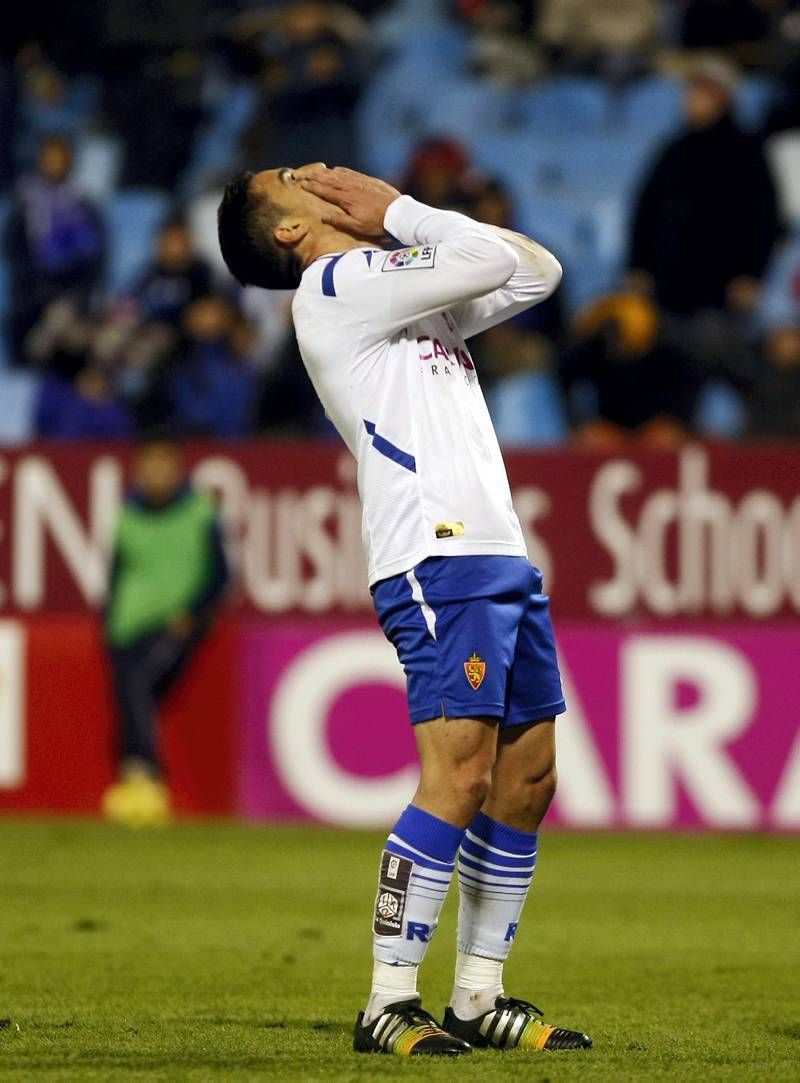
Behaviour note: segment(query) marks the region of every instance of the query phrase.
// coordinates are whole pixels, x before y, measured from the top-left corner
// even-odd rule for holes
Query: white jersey
[[[363,508],[363,537],[371,583],[408,571],[427,557],[485,554],[527,555],[522,533],[513,505],[503,459],[465,340],[546,298],[558,285],[562,271],[554,256],[528,238],[476,222],[460,214],[433,209],[403,195],[391,204],[385,216],[385,229],[408,248],[391,251],[362,248],[320,257],[307,267],[293,302],[294,325],[305,366],[326,412],[358,462],[358,486]]]

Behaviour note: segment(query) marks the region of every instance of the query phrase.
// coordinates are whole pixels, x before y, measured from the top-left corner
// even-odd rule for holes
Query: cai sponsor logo
[[[393,251],[385,258],[382,268],[383,271],[394,271],[413,268],[433,267],[435,263],[436,246],[420,245]]]

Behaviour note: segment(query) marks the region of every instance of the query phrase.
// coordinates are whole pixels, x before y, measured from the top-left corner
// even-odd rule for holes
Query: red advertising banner
[[[638,452],[610,457],[572,451],[507,455],[516,508],[527,536],[531,558],[543,568],[556,617],[610,621],[644,618],[659,620],[793,620],[800,612],[800,450],[694,446],[672,453]],[[354,462],[338,443],[296,444],[273,442],[189,447],[188,454],[196,483],[218,492],[238,557],[243,612],[269,616],[368,613],[369,607],[360,537],[360,508],[354,485]],[[126,453],[113,447],[47,446],[0,454],[0,614],[84,612],[102,598],[106,544],[126,482]]]
[[[97,620],[85,617],[36,617],[23,620],[0,620],[0,809],[64,811],[92,814],[98,811],[103,790],[113,780],[115,761],[111,689]],[[236,729],[235,632],[229,625],[218,628],[201,649],[195,664],[164,710],[160,730],[169,779],[177,810],[186,813],[229,813],[234,809]]]

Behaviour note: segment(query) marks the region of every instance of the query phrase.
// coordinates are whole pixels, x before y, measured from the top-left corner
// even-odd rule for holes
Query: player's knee
[[[474,757],[463,760],[423,768],[420,788],[423,794],[440,798],[445,797],[464,814],[470,816],[479,810],[489,794],[492,783],[492,764],[484,757]]]
[[[471,763],[465,765],[455,773],[450,783],[451,788],[455,794],[461,797],[465,806],[474,807],[476,812],[481,808],[491,790],[492,780],[491,766],[479,763]]]

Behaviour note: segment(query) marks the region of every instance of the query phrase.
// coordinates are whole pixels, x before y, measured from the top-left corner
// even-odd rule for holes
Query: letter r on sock
[[[430,940],[431,933],[430,926],[427,924],[408,921],[406,929],[406,939],[411,940],[418,939],[426,943]]]
[[[516,935],[518,928],[518,923],[514,922],[508,924],[508,925],[504,939],[507,943],[513,941]]]

